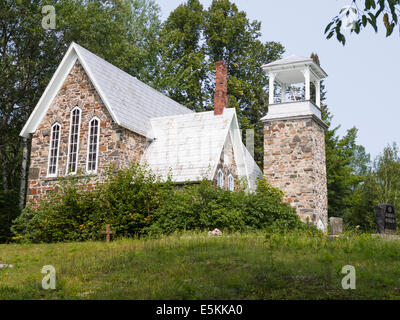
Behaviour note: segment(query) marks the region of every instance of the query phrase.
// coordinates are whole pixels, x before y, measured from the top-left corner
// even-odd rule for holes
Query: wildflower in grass
[[[22,236],[23,235],[19,234],[16,236],[12,237],[12,240],[17,240],[22,238]]]
[[[1,281],[5,280],[8,275],[8,272],[7,272],[2,276]]]

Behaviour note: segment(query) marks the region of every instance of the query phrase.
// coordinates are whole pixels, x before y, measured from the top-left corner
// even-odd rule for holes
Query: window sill
[[[97,175],[97,173],[88,173],[84,174],[76,174],[53,176],[46,176],[44,179],[44,181],[55,181],[64,179],[68,178],[75,179],[89,178],[96,177]]]

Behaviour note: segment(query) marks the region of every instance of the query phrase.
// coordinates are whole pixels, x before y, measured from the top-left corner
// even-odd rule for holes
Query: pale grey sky
[[[372,30],[364,31],[358,35],[345,34],[347,42],[344,47],[335,39],[326,40],[323,32],[325,27],[343,6],[351,4],[351,0],[231,0],[238,6],[239,10],[245,11],[250,19],[262,22],[262,41],[277,41],[282,43],[286,49],[285,55],[295,54],[309,57],[312,51],[318,53],[322,66],[329,76],[325,81],[328,107],[334,116],[333,125],[341,124],[340,135],[344,134],[346,130],[354,126],[358,128],[358,143],[363,145],[373,158],[381,152],[384,146],[394,141],[400,144],[400,61],[400,39],[398,27],[390,38],[386,38],[382,26],[376,35]],[[162,20],[166,19],[171,11],[185,1],[181,0],[156,0],[162,11]],[[208,8],[212,0],[200,0],[204,7]]]

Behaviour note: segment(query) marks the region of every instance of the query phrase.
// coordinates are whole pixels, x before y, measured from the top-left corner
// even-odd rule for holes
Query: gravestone
[[[111,234],[115,234],[115,231],[111,231],[110,226],[108,223],[106,226],[106,230],[101,232],[101,233],[106,235],[106,242],[109,243],[110,241],[110,236]]]
[[[330,234],[335,236],[337,235],[341,235],[343,232],[343,219],[341,218],[335,217],[331,217],[329,218],[330,230]]]
[[[379,233],[393,234],[396,233],[396,217],[395,208],[393,205],[387,204],[378,204],[376,207],[376,221],[378,232]]]

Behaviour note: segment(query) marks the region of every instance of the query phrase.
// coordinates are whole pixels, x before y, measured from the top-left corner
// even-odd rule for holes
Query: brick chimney
[[[227,66],[223,61],[217,61],[216,64],[216,90],[214,96],[214,115],[220,115],[223,113],[223,109],[228,107],[227,83],[227,73],[228,75]]]

